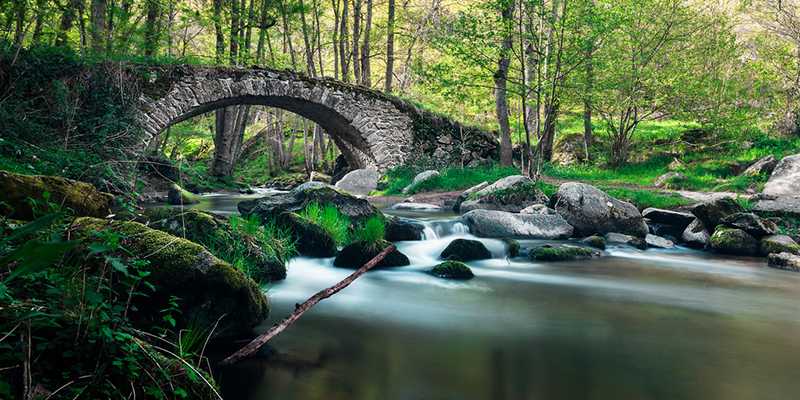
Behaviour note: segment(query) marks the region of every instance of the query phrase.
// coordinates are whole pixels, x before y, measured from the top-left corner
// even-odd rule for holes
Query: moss
[[[578,258],[592,257],[596,254],[593,250],[581,247],[573,246],[567,247],[543,247],[537,248],[534,252],[530,253],[530,256],[535,259],[541,261],[559,261],[570,260]]]
[[[506,253],[508,258],[513,258],[519,255],[520,246],[519,242],[510,238],[507,237],[500,239],[505,243],[506,247]]]
[[[766,236],[759,241],[759,250],[762,255],[766,255],[774,253],[780,253],[784,252],[793,254],[800,255],[800,245],[792,241],[789,236],[773,235],[771,236]]]
[[[103,218],[110,214],[110,205],[113,199],[111,194],[101,192],[92,185],[87,183],[48,176],[35,175],[31,176],[17,174],[5,171],[0,171],[0,201],[5,202],[8,206],[0,205],[0,214],[9,218],[30,221],[35,219],[37,213],[49,213],[54,211],[44,204],[37,204],[34,209],[26,198],[44,203],[43,193],[47,191],[50,195],[48,202],[63,209],[68,208],[72,210],[76,216],[87,216],[99,218]]]
[[[168,193],[167,200],[168,204],[177,205],[181,205],[196,204],[200,201],[191,193],[174,183],[170,188]]]
[[[213,326],[219,317],[228,314],[219,324],[225,335],[233,335],[245,333],[263,321],[269,315],[269,305],[267,299],[256,284],[233,266],[215,257],[200,245],[145,226],[135,222],[107,221],[89,218],[76,219],[76,237],[89,242],[99,240],[91,231],[102,232],[108,230],[121,234],[124,238],[121,243],[134,257],[149,261],[145,271],[150,273],[147,279],[155,288],[155,293],[148,293],[149,297],[140,299],[137,305],[143,319],[157,318],[160,311],[167,307],[172,296],[179,297],[178,305],[181,313],[178,318],[180,326],[185,326],[191,318],[198,318],[203,325]]]
[[[315,257],[331,257],[337,254],[337,247],[334,238],[322,227],[304,218],[293,212],[282,212],[275,217],[274,221],[280,226],[290,231],[297,238],[296,247],[299,254]]]
[[[742,230],[721,225],[716,228],[714,233],[710,238],[709,243],[713,249],[721,253],[739,255],[756,255],[758,251],[758,241],[752,236]]]
[[[581,242],[586,243],[586,244],[600,249],[603,250],[606,248],[606,242],[604,237],[594,235],[589,237],[582,239]]]
[[[382,239],[378,250],[371,246],[366,242],[360,242],[351,244],[342,249],[334,260],[334,266],[344,268],[352,268],[356,269],[360,268],[380,253],[385,248],[392,244]],[[407,256],[396,249],[391,252],[381,261],[373,268],[395,267],[409,265],[410,261]]]
[[[449,243],[440,255],[440,259],[453,259],[463,261],[467,261],[484,259],[488,259],[492,258],[492,255],[482,242],[476,240],[464,239],[455,239]]]
[[[461,262],[453,260],[449,260],[433,267],[429,272],[430,274],[440,278],[453,279],[469,279],[474,277],[474,274],[470,268],[465,264]]]

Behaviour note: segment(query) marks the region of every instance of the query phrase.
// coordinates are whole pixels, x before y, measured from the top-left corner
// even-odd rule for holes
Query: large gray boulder
[[[785,196],[781,196],[762,194],[758,194],[751,197],[749,202],[753,204],[752,211],[762,214],[767,214],[785,216],[792,216],[796,218],[800,218],[800,199]]]
[[[329,185],[315,186],[302,190],[296,190],[289,193],[243,201],[238,204],[238,210],[245,217],[256,215],[263,220],[271,221],[279,214],[285,211],[298,212],[304,209],[308,204],[315,203],[322,205],[330,204],[337,208],[339,212],[349,217],[359,219],[381,214],[378,210],[366,200],[357,198],[349,193]]]
[[[674,242],[670,240],[663,237],[651,234],[647,234],[645,238],[646,244],[647,242],[648,247],[656,248],[673,249],[674,247]]]
[[[367,169],[359,169],[347,173],[341,180],[337,182],[335,186],[357,196],[363,197],[368,195],[373,191],[377,189],[377,185],[381,175],[377,170]]]
[[[419,174],[413,179],[412,183],[405,187],[402,191],[403,195],[404,194],[408,193],[411,188],[418,184],[423,182],[434,178],[440,176],[439,172],[435,170],[428,170]]]
[[[733,215],[744,211],[744,208],[733,198],[729,196],[720,196],[697,204],[692,207],[691,211],[709,230],[713,230],[716,226],[723,222],[724,219]]]
[[[459,212],[465,213],[476,209],[503,211],[517,213],[529,206],[533,204],[547,204],[549,200],[547,197],[540,189],[536,188],[534,183],[529,177],[521,175],[514,175],[503,178],[488,186],[472,194],[473,200],[464,201],[459,207]]]
[[[568,223],[574,227],[574,233],[578,236],[603,235],[609,232],[618,232],[643,237],[650,232],[641,214],[636,207],[629,203],[618,200],[590,185],[572,182],[561,184],[558,192],[554,194],[550,200],[549,207],[555,209]]]
[[[774,155],[769,155],[758,160],[753,164],[746,169],[742,174],[748,176],[756,176],[763,173],[769,174],[774,170],[776,166],[778,161]]]
[[[785,157],[778,162],[769,179],[762,190],[763,193],[767,194],[792,197],[800,197],[800,153],[796,155]]]
[[[561,240],[569,238],[573,234],[573,229],[561,216],[555,215],[527,214],[518,214],[488,210],[476,210],[465,213],[463,217],[471,226],[474,234],[481,237],[498,238],[508,237],[518,239],[557,239]]]
[[[476,193],[489,186],[488,182],[485,181],[468,189],[461,193],[457,198],[453,207],[454,212],[460,212],[460,208],[461,204],[465,201],[474,193]]]

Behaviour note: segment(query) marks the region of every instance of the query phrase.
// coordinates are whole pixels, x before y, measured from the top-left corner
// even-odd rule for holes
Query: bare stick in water
[[[366,264],[346,278],[332,286],[319,292],[301,304],[298,304],[293,312],[266,332],[253,340],[244,347],[232,355],[221,361],[218,365],[223,366],[231,365],[245,358],[252,356],[262,346],[268,341],[280,333],[302,315],[306,311],[320,301],[331,296],[346,287],[356,279],[375,266],[397,247],[394,245],[390,245],[382,251]]]

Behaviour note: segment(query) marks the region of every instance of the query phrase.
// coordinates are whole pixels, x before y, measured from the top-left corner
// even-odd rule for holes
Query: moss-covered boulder
[[[279,226],[289,231],[297,240],[295,244],[296,249],[299,254],[312,257],[331,257],[335,256],[338,250],[334,239],[329,232],[322,227],[304,218],[293,212],[282,212],[274,217],[274,222]]]
[[[711,236],[704,224],[700,219],[695,219],[683,232],[681,237],[688,247],[703,248],[708,242]]]
[[[492,258],[492,255],[482,242],[476,240],[464,239],[459,238],[450,242],[440,255],[440,259],[452,259],[460,261],[468,261],[486,259]]]
[[[358,269],[375,257],[385,248],[392,244],[382,239],[378,246],[371,246],[366,242],[357,242],[344,247],[339,253],[334,260],[334,266],[344,268],[349,268]],[[409,265],[410,261],[406,255],[395,249],[376,265],[374,268],[396,267]]]
[[[46,214],[52,212],[53,208],[45,204],[44,193],[50,193],[47,202],[63,209],[71,209],[75,216],[83,216],[103,218],[110,214],[110,206],[114,196],[108,193],[101,192],[91,184],[56,177],[37,175],[32,176],[17,174],[5,171],[0,171],[0,215],[13,219],[31,221],[40,213]],[[30,201],[25,199],[32,199],[36,204],[32,207]]]
[[[780,253],[784,252],[793,254],[800,255],[800,245],[788,235],[772,235],[761,238],[759,242],[759,253],[763,255],[767,255],[775,253]]]
[[[433,267],[429,272],[430,274],[440,278],[451,279],[470,279],[474,277],[474,274],[470,268],[465,264],[461,262],[453,260],[449,260]]]
[[[490,210],[517,213],[526,208],[534,204],[547,204],[549,199],[535,184],[529,177],[520,175],[514,175],[503,178],[484,188],[470,195],[469,200],[459,204],[458,211],[462,213],[466,213],[473,210]]]
[[[767,260],[768,265],[771,267],[783,269],[800,272],[800,256],[793,254],[783,252],[785,253],[775,253],[768,255]]]
[[[175,315],[179,329],[194,320],[202,326],[213,326],[220,319],[216,332],[216,336],[225,337],[244,334],[262,322],[270,314],[268,300],[257,284],[231,265],[217,258],[200,245],[145,226],[135,222],[110,221],[82,217],[75,222],[77,238],[87,242],[96,242],[100,240],[92,231],[102,232],[107,231],[115,232],[125,237],[120,244],[136,258],[149,261],[145,269],[149,274],[146,279],[156,289],[141,288],[148,296],[139,296],[135,302],[138,312],[133,316],[134,322],[147,324],[154,319],[160,319],[162,310],[169,307],[172,297],[176,297],[180,314]]]
[[[286,270],[285,261],[266,248],[271,245],[263,242],[258,236],[248,235],[232,228],[228,217],[223,215],[195,210],[187,210],[179,208],[152,208],[143,210],[132,216],[134,221],[144,224],[151,228],[166,232],[177,237],[181,237],[204,246],[218,258],[231,262],[236,262],[229,257],[241,257],[250,267],[248,271],[251,278],[260,282],[281,280],[286,278]],[[230,250],[234,242],[241,251],[232,254]],[[121,214],[117,217],[127,218],[131,215]]]
[[[541,246],[523,247],[521,254],[538,261],[562,261],[593,258],[600,257],[600,252],[583,247],[570,245],[545,245]]]
[[[599,249],[605,250],[606,246],[606,241],[604,237],[593,235],[582,239],[581,238],[580,242]]]
[[[174,183],[170,188],[168,192],[167,199],[167,203],[173,205],[185,205],[198,204],[199,200],[191,193]]]
[[[710,229],[722,223],[724,219],[744,211],[743,207],[732,197],[718,197],[707,201],[699,203],[693,206],[691,211],[698,219],[702,221],[704,225]]]
[[[755,214],[751,213],[737,213],[724,219],[723,223],[743,230],[749,234],[757,238],[761,238],[765,236],[777,234],[778,229],[777,225],[772,221],[762,218]]]
[[[412,240],[421,240],[422,238],[423,226],[417,223],[412,222],[409,220],[397,217],[386,218],[385,225],[385,239],[390,242]]]
[[[244,201],[238,204],[238,210],[244,216],[256,215],[264,221],[270,221],[284,211],[298,212],[304,209],[309,204],[315,203],[332,205],[338,209],[340,213],[351,218],[356,222],[374,215],[381,215],[379,211],[365,199],[360,199],[347,192],[325,184],[317,183],[313,186],[305,185],[289,193],[285,194]]]
[[[716,251],[721,253],[737,255],[748,255],[750,256],[758,254],[758,240],[751,235],[740,229],[720,225],[716,229],[709,241],[710,246]]]
[[[579,163],[587,158],[587,149],[583,134],[578,132],[562,135],[553,145],[553,150],[551,158],[551,163],[554,165],[563,165],[561,166],[571,165]]]

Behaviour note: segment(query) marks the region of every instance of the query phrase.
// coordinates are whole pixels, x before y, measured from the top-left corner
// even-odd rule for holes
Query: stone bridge
[[[464,163],[495,157],[498,150],[497,140],[485,131],[461,124],[419,108],[411,102],[360,86],[351,85],[328,78],[311,78],[290,70],[258,69],[240,69],[228,67],[198,67],[185,65],[172,67],[154,67],[141,75],[139,84],[141,92],[137,120],[147,135],[147,142],[171,125],[222,107],[245,104],[275,107],[290,111],[317,123],[330,135],[352,169],[371,168],[381,171],[401,163],[412,155],[427,155],[445,162]]]

